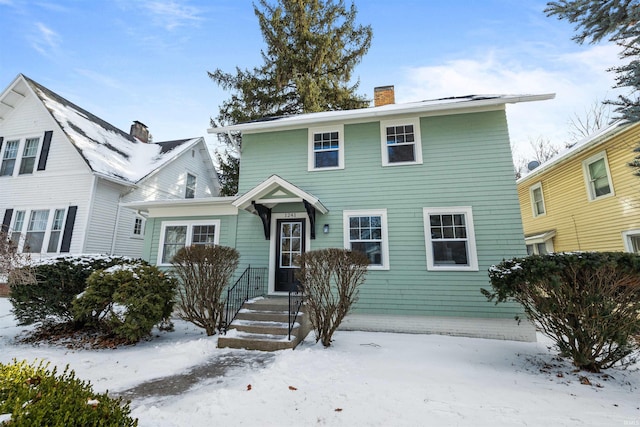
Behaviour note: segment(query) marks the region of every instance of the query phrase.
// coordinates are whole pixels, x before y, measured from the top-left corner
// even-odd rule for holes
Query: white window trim
[[[534,218],[546,215],[547,210],[545,201],[544,197],[544,193],[542,188],[542,184],[539,182],[533,185],[529,188],[530,198],[532,209],[533,216]],[[542,199],[543,208],[544,212],[539,214],[536,209],[536,204],[534,195],[534,191],[539,188]]]
[[[422,149],[422,142],[419,117],[412,118],[380,121],[380,134],[381,146],[382,166],[398,166],[419,164],[423,164]],[[403,125],[413,125],[415,141],[414,146],[415,161],[411,162],[396,162],[390,163],[388,157],[388,153],[386,137],[386,131],[387,127],[396,126],[400,126]]]
[[[434,271],[479,271],[473,216],[471,206],[459,206],[455,207],[423,207],[423,218],[426,247],[426,254],[427,270]],[[467,231],[467,245],[469,265],[465,266],[457,265],[449,265],[443,266],[434,264],[434,257],[430,226],[430,214],[464,214]]]
[[[343,238],[344,248],[351,250],[351,245],[349,229],[349,218],[356,216],[380,216],[381,220],[382,244],[381,244],[383,264],[381,265],[368,265],[369,270],[390,270],[389,249],[388,229],[387,222],[387,209],[371,209],[369,210],[347,210],[343,211]]]
[[[21,253],[23,252],[26,235],[30,218],[33,211],[49,211],[41,252],[32,252],[31,254],[59,254],[65,227],[69,206],[63,207],[57,206],[55,207],[16,208],[15,207],[9,233],[18,232],[20,233],[20,241],[18,242],[17,251]],[[60,235],[55,252],[48,252],[47,250],[49,242],[51,236],[52,228],[56,210],[63,210],[64,214],[62,220],[62,227],[60,231]],[[24,211],[25,215],[21,230],[15,230],[16,212]]]
[[[146,218],[141,215],[136,214],[133,221],[133,225],[131,229],[130,237],[134,239],[144,239],[145,230],[146,224]],[[136,235],[135,230],[135,224],[137,219],[141,219],[141,233]]]
[[[193,199],[197,198],[198,177],[199,176],[195,173],[189,170],[188,169],[185,173],[185,178],[184,185],[185,183],[183,194],[183,198],[187,200],[188,179],[189,174],[195,178],[194,196]]]
[[[640,235],[640,229],[632,229],[634,230],[630,230],[624,231],[623,230],[622,235],[625,251],[626,252],[632,252],[633,250],[629,237],[637,235]]]
[[[588,200],[591,201],[600,200],[606,198],[611,197],[615,195],[615,191],[613,185],[612,176],[610,171],[608,159],[605,151],[602,152],[590,157],[582,162],[583,174],[585,182],[587,192]],[[605,169],[606,167],[607,176],[610,188],[610,193],[605,195],[596,197],[594,191],[592,187],[590,175],[588,167],[591,164],[601,159],[604,159]]]
[[[21,137],[5,137],[4,142],[0,151],[0,166],[3,160],[5,152],[7,148],[7,142],[18,141],[18,147],[13,171],[11,175],[6,175],[6,177],[15,176],[27,176],[32,175],[38,172],[37,168],[43,144],[43,140],[42,135],[28,135]],[[28,139],[38,139],[38,145],[35,155],[34,166],[32,172],[23,174],[19,173],[22,163],[24,155],[24,148]]]
[[[344,126],[341,124],[333,126],[314,127],[308,129],[308,171],[318,171],[337,170],[344,169],[345,165],[344,158]],[[328,132],[338,132],[338,166],[332,167],[315,167],[314,135],[318,133],[326,133]]]
[[[191,245],[193,226],[206,225],[215,225],[214,245],[219,245],[220,227],[221,220],[189,220],[181,221],[177,220],[175,221],[162,221],[161,224],[160,237],[157,256],[157,266],[171,266],[171,263],[163,263],[162,259],[165,237],[166,228],[170,226],[187,226],[186,247]]]

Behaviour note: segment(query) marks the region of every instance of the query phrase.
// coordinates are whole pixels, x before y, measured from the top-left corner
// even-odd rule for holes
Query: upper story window
[[[542,215],[546,213],[544,200],[541,183],[538,183],[530,187],[530,195],[533,213],[533,216],[536,217]]]
[[[319,170],[344,169],[344,152],[343,125],[333,127],[310,128],[308,137],[309,141],[308,168],[309,171]]]
[[[367,256],[370,262],[369,268],[373,269],[388,270],[389,266],[388,234],[387,229],[387,213],[385,208],[380,210],[370,210],[344,211],[344,245],[346,249],[361,252]]]
[[[0,176],[9,176],[13,175],[13,173],[17,157],[19,145],[19,140],[13,140],[11,141],[7,141],[4,152],[2,158],[2,162],[0,166]]]
[[[382,160],[383,166],[415,164],[422,164],[422,158],[419,118],[396,121],[381,121],[381,138]]]
[[[472,207],[447,207],[443,208],[423,208],[427,255],[427,270],[461,270],[478,271],[478,266],[472,212]]]
[[[186,181],[185,198],[189,199],[190,198],[195,198],[196,190],[196,176],[189,173],[187,173],[186,177]]]
[[[168,221],[162,223],[158,256],[158,264],[165,265],[171,264],[173,258],[181,248],[193,245],[217,245],[219,240],[220,220],[211,220],[209,221]]]
[[[604,151],[591,157],[583,162],[583,170],[587,186],[589,200],[594,200],[615,194],[614,193],[612,182],[606,154]]]
[[[25,142],[21,161],[20,166],[19,174],[32,174],[34,169],[39,142],[39,138],[28,138]]]

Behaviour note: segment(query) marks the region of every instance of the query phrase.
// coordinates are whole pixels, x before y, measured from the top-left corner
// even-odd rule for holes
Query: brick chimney
[[[395,104],[394,85],[388,86],[382,86],[374,88],[374,106],[376,107],[391,104]]]
[[[130,129],[130,135],[136,138],[145,143],[149,143],[149,131],[146,125],[138,121],[134,121]]]

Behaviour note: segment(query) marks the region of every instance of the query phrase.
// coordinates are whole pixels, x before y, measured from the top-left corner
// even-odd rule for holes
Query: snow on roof
[[[479,108],[504,108],[504,104],[545,100],[554,98],[555,94],[492,95],[472,95],[452,97],[398,104],[389,104],[381,106],[349,110],[328,111],[277,117],[268,117],[250,122],[227,126],[210,128],[209,133],[245,132],[275,130],[287,127],[304,126],[310,124],[319,124],[325,122],[334,122],[340,120],[347,120],[354,121],[369,120],[373,117],[379,118],[403,114],[412,114],[449,111],[453,114],[461,110]]]
[[[515,182],[520,183],[536,176],[562,162],[597,144],[606,141],[632,124],[624,120],[619,120],[614,122],[609,126],[598,130],[592,134],[586,137],[561,151],[553,157],[542,163],[534,169],[526,172]]]
[[[32,88],[87,163],[93,172],[103,177],[134,184],[138,182],[195,144],[201,137],[195,138],[154,143],[144,143],[125,132],[72,103],[36,82],[24,76],[25,80]]]

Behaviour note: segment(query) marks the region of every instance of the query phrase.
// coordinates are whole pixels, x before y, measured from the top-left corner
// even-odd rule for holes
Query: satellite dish
[[[528,170],[531,171],[538,167],[540,164],[538,161],[534,160],[532,161],[530,161],[527,166]]]

